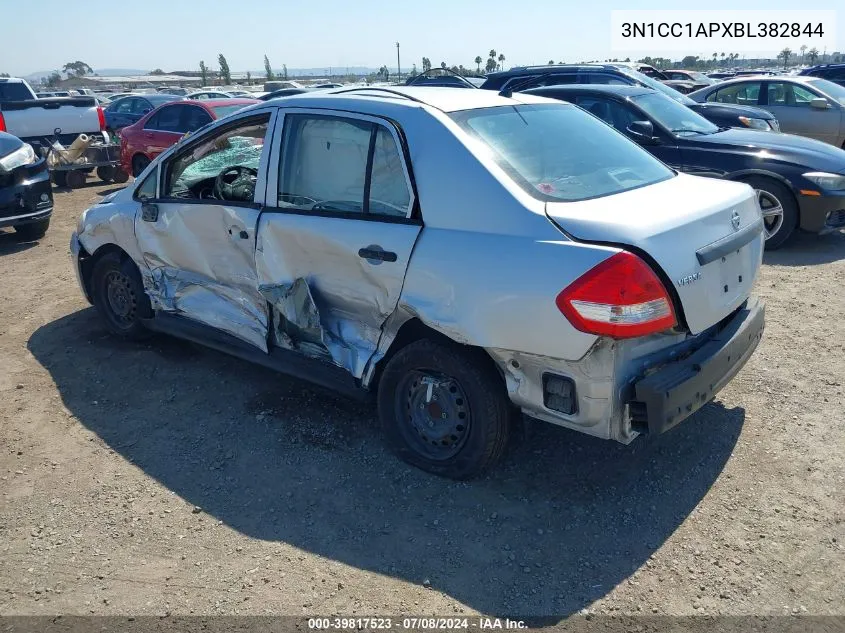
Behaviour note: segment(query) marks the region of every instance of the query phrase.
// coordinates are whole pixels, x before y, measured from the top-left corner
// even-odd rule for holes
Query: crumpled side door
[[[377,118],[351,114],[285,109],[284,126],[278,124],[268,176],[267,198],[259,221],[256,260],[260,293],[271,303],[271,344],[329,361],[360,377],[377,347],[385,320],[396,308],[411,255],[421,226],[406,153],[394,124]]]

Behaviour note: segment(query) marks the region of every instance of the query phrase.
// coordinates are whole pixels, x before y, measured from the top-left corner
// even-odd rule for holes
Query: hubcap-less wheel
[[[784,218],[784,212],[783,207],[779,199],[771,193],[764,190],[758,189],[756,190],[763,218],[765,239],[767,240],[774,236],[783,226]]]
[[[146,168],[150,164],[150,160],[146,156],[138,155],[132,161],[132,169],[134,177],[138,177]]]
[[[121,271],[113,270],[107,274],[105,281],[106,289],[106,296],[112,316],[117,324],[122,327],[130,327],[135,321],[137,305],[136,298],[129,277]]]
[[[416,371],[408,373],[397,391],[397,418],[406,422],[403,426],[403,433],[416,450],[431,460],[446,460],[456,455],[463,447],[468,437],[471,420],[467,397],[460,385],[455,379],[433,373]]]

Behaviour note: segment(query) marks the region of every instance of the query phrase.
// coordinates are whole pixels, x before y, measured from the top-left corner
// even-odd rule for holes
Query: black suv
[[[53,209],[52,187],[45,159],[38,156],[30,145],[11,135],[0,131],[0,228],[13,227],[21,239],[34,240],[41,238],[47,231]]]
[[[839,63],[837,64],[829,64],[819,65],[804,69],[799,74],[801,75],[819,77],[831,81],[840,85],[845,86],[845,63]]]
[[[776,118],[771,113],[756,107],[730,104],[710,103],[699,104],[669,86],[626,66],[619,66],[611,64],[591,64],[569,65],[558,64],[543,66],[516,67],[509,70],[488,75],[481,88],[501,91],[514,90],[520,91],[545,86],[575,84],[607,84],[640,86],[657,90],[686,106],[720,127],[748,128],[773,131],[780,131]]]

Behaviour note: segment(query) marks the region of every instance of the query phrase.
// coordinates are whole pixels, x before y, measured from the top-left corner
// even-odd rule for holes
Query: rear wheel
[[[798,224],[798,209],[797,204],[793,196],[786,186],[770,178],[760,177],[754,177],[743,181],[755,188],[763,217],[766,250],[774,250],[780,248],[792,237]]]
[[[469,479],[492,467],[502,456],[506,447],[514,414],[514,410],[507,396],[503,381],[483,352],[424,338],[400,350],[388,363],[379,382],[378,409],[383,430],[391,447],[405,461],[431,473],[456,479]]]
[[[112,178],[113,182],[118,184],[122,184],[127,182],[129,178],[129,174],[121,168],[117,167],[118,168],[114,168],[114,172]]]
[[[132,165],[132,173],[133,177],[138,177],[151,162],[149,158],[142,154],[139,154],[133,157],[131,167]]]
[[[48,219],[26,224],[15,226],[15,231],[18,236],[25,240],[34,240],[42,238],[46,233],[50,224],[50,219]]]
[[[59,187],[67,187],[67,179],[66,181],[67,172],[63,171],[54,171],[51,175],[54,184]]]
[[[92,272],[92,285],[94,305],[110,331],[121,338],[136,340],[141,340],[150,336],[150,332],[143,326],[141,319],[152,315],[150,303],[143,289],[143,285],[139,271],[131,260],[116,253],[107,253],[97,261]]]

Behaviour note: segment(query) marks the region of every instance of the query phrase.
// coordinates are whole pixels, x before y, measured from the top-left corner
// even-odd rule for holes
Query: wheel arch
[[[801,207],[792,182],[783,176],[772,171],[756,169],[746,169],[728,174],[724,179],[744,182],[752,178],[769,178],[784,186],[788,190],[797,209],[799,225],[801,218]]]
[[[111,253],[116,253],[123,260],[127,259],[132,261],[132,259],[126,251],[116,244],[112,243],[107,243],[100,246],[92,253],[88,253],[84,245],[80,245],[79,262],[80,271],[85,293],[90,302],[93,302],[92,281],[92,273],[97,262],[104,256]]]

